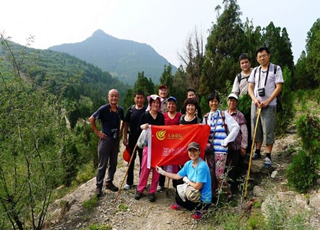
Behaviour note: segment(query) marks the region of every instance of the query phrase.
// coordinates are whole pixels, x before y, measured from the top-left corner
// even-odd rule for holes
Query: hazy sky
[[[178,57],[177,52],[181,53],[185,47],[187,39],[195,28],[202,34],[205,42],[213,22],[216,22],[216,13],[215,9],[218,4],[222,5],[222,0],[95,0],[91,1],[85,0],[8,0],[1,3],[0,18],[0,32],[11,37],[13,41],[26,46],[26,39],[31,35],[36,36],[31,46],[35,48],[46,49],[51,46],[66,43],[80,42],[91,36],[93,32],[99,29],[115,37],[148,44],[175,66],[179,66],[181,62]],[[291,41],[295,63],[305,48],[307,33],[320,15],[320,0],[270,0],[266,1],[252,0],[238,0],[243,22],[248,18],[253,21],[253,26],[266,27],[272,20],[277,27],[286,27]]]

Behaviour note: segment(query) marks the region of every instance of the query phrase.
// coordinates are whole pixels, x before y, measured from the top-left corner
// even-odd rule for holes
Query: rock
[[[278,170],[277,172],[276,170],[271,173],[271,178],[273,179],[277,176],[278,172]]]
[[[297,133],[296,125],[294,123],[291,127],[290,125],[286,130],[286,133],[290,134],[294,134]]]
[[[260,197],[264,195],[262,194],[266,191],[264,190],[258,186],[254,186],[253,191],[253,195],[257,197]]]

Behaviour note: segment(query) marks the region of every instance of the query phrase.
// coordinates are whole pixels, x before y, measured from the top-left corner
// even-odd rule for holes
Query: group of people
[[[265,167],[271,167],[271,153],[273,144],[275,140],[274,131],[276,112],[276,97],[281,92],[283,81],[282,71],[279,66],[270,63],[270,53],[268,47],[260,47],[256,52],[256,58],[260,65],[251,70],[249,54],[241,54],[239,60],[241,71],[235,78],[232,91],[227,98],[228,108],[225,112],[219,109],[220,101],[219,93],[213,92],[206,98],[210,111],[202,117],[201,109],[196,98],[196,93],[194,89],[187,89],[187,97],[181,109],[181,113],[177,111],[178,103],[176,98],[172,96],[168,97],[168,87],[160,84],[158,93],[147,96],[148,104],[145,106],[145,96],[143,91],[136,91],[134,95],[134,105],[130,106],[125,114],[123,108],[118,105],[119,95],[116,89],[110,90],[108,94],[109,103],[100,107],[89,119],[93,129],[100,139],[98,146],[98,167],[96,181],[96,192],[98,196],[102,195],[103,182],[107,167],[108,171],[105,188],[115,192],[119,190],[113,183],[114,176],[116,169],[120,140],[123,134],[123,144],[128,147],[134,163],[136,155],[134,151],[138,153],[140,163],[139,182],[136,190],[135,199],[140,200],[147,185],[149,175],[152,170],[152,177],[149,189],[149,202],[156,202],[156,191],[162,191],[164,187],[165,177],[173,179],[173,187],[176,188],[180,185],[185,183],[199,191],[201,195],[201,200],[195,202],[181,197],[181,193],[176,189],[175,203],[170,208],[175,209],[185,208],[196,211],[193,217],[198,220],[208,207],[219,188],[224,188],[228,195],[237,192],[237,167],[240,157],[246,155],[248,144],[250,140],[247,127],[250,127],[245,120],[250,119],[252,136],[257,117],[257,110],[261,108],[261,113],[258,124],[255,142],[255,152],[252,159],[260,159],[262,142],[266,143]],[[201,149],[198,143],[190,141],[187,150],[190,159],[183,166],[175,165],[168,165],[151,169],[147,167],[148,155],[146,146],[141,149],[135,146],[142,130],[148,129],[150,125],[179,125],[195,124],[210,125],[210,132],[205,150]],[[244,94],[249,94],[252,100],[251,116],[242,114],[237,108],[238,98]],[[134,181],[134,164],[130,164],[124,190],[133,189]],[[96,119],[101,120],[102,130],[97,129]],[[203,160],[200,156],[201,152],[206,152]]]

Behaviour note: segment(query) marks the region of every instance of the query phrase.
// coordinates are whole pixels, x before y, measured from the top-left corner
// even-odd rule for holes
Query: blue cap
[[[175,97],[171,96],[167,98],[167,102],[171,101],[171,100],[175,102],[176,103],[177,103],[177,99]]]

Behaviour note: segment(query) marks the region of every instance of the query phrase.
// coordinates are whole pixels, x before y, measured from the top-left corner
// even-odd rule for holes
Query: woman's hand
[[[146,124],[143,124],[139,127],[143,130],[145,130],[149,128],[149,124],[147,122]]]
[[[157,166],[156,167],[156,171],[160,174],[164,176],[165,172],[161,167]]]
[[[183,177],[183,181],[188,184],[190,184],[191,181],[187,178],[189,177],[184,176],[186,177]]]

